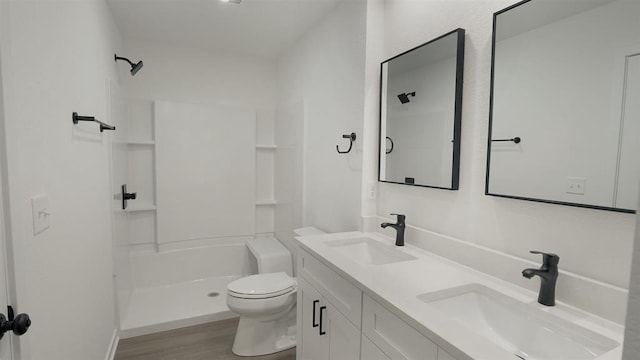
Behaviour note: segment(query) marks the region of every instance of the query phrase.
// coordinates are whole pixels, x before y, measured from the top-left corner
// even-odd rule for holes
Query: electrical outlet
[[[583,195],[585,194],[585,190],[586,178],[569,177],[568,179],[567,177],[567,184],[566,193],[571,194]]]
[[[47,194],[41,194],[35,196],[31,198],[32,206],[33,228],[33,232],[35,236],[50,227],[50,223],[49,199]]]
[[[369,182],[367,188],[367,198],[370,200],[374,200],[376,197],[376,183],[374,182]]]

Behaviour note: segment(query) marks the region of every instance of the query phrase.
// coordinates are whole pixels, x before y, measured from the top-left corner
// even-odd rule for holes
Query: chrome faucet
[[[548,306],[555,306],[555,291],[558,274],[559,255],[537,251],[529,251],[533,254],[541,254],[543,257],[543,265],[538,269],[525,269],[521,272],[523,276],[529,279],[536,275],[540,277],[540,289],[538,299],[538,303]]]
[[[397,221],[395,224],[389,223],[382,223],[381,226],[382,228],[391,227],[396,230],[396,239],[395,246],[404,246],[404,232],[406,227],[405,222],[406,216],[402,214],[397,214],[393,213],[391,215],[397,215]]]

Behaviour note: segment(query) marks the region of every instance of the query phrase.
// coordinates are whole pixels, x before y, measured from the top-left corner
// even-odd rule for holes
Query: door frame
[[[5,71],[3,54],[5,49],[5,36],[0,36],[0,257],[0,265],[0,276],[4,277],[4,288],[0,289],[0,293],[4,290],[7,298],[0,298],[0,303],[5,303],[9,305],[17,303],[16,294],[16,283],[15,278],[13,250],[9,196],[8,177],[8,162],[6,138],[5,113],[4,106],[4,94],[5,80],[3,75]],[[15,336],[7,336],[8,338],[10,360],[15,359],[20,359],[20,340]],[[4,22],[6,8],[0,3],[0,23]],[[7,309],[1,308],[0,313],[4,313]],[[0,280],[0,287],[3,283]]]

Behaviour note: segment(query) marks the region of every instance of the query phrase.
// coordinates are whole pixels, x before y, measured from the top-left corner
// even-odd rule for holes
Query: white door
[[[11,272],[8,272],[6,255],[7,253],[5,231],[4,202],[2,197],[4,186],[2,182],[2,166],[0,166],[0,313],[7,315],[8,295],[8,276]],[[9,360],[13,358],[12,343],[14,336],[8,333],[0,340],[0,360]],[[4,114],[2,86],[2,77],[0,73],[0,122],[4,122]],[[4,151],[5,147],[3,142],[0,142],[0,151]],[[17,345],[17,341],[13,343]]]
[[[8,295],[7,288],[8,283],[7,278],[8,273],[7,268],[6,253],[6,243],[4,223],[4,212],[3,207],[4,203],[2,197],[2,193],[0,190],[0,312],[7,316]],[[0,360],[9,360],[13,358],[12,353],[12,342],[14,335],[10,332],[6,332],[0,342]],[[4,186],[0,186],[1,189]],[[2,171],[1,166],[0,171]]]

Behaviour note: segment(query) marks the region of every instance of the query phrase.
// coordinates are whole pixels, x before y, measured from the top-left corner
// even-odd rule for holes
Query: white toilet
[[[259,274],[241,278],[228,284],[227,289],[227,304],[230,310],[240,315],[240,319],[232,350],[234,354],[241,356],[256,356],[270,354],[291,348],[296,345],[296,307],[297,285],[292,269],[292,259],[290,251],[275,238],[270,239],[252,239],[247,242],[250,253],[256,260]],[[296,235],[301,236],[324,233],[316,228],[303,228],[294,230]]]

